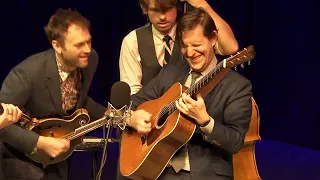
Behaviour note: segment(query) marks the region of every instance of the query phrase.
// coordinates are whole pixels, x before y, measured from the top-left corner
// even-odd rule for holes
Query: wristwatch
[[[206,122],[201,125],[200,126],[200,127],[204,127],[208,125],[211,121],[211,117],[210,119],[206,121]]]

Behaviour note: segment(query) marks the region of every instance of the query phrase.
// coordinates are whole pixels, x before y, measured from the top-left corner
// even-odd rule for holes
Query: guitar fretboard
[[[249,61],[255,57],[255,53],[254,48],[252,45],[245,48],[240,52],[239,52],[234,55],[227,58],[226,58],[217,64],[215,68],[212,70],[196,83],[194,84],[185,91],[185,93],[189,94],[192,96],[196,95],[203,87],[204,86],[208,84],[218,73],[227,68],[231,68],[243,63]],[[158,119],[160,119],[167,115],[169,115],[177,109],[175,103],[177,100],[181,98],[181,95],[180,95],[170,103],[163,108],[158,115]]]
[[[207,74],[197,82],[190,86],[185,92],[186,93],[191,95],[192,96],[198,93],[204,85],[205,85],[218,73],[223,69],[226,67],[226,63],[227,59],[224,59],[216,65],[216,67]],[[159,118],[163,117],[165,115],[170,114],[176,110],[177,109],[175,103],[177,100],[181,98],[181,94],[164,108],[162,110],[159,114],[158,117]]]

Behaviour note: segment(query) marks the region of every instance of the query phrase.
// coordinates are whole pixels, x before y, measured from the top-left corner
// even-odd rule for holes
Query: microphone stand
[[[118,140],[112,138],[112,132],[115,127],[119,127],[122,130],[124,130],[126,125],[126,118],[130,116],[132,114],[130,114],[132,102],[131,101],[129,106],[126,105],[122,107],[122,108],[118,110],[113,107],[111,103],[108,103],[108,108],[110,111],[109,113],[107,122],[105,126],[103,126],[103,131],[104,145],[100,166],[100,168],[96,177],[96,180],[100,180],[102,175],[104,165],[105,165],[107,158],[107,153],[108,143],[118,142]]]

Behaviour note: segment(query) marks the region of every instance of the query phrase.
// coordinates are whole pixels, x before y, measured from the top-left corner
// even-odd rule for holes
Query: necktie
[[[171,56],[170,52],[166,49],[168,48],[165,48],[165,54],[164,58],[167,64],[168,63],[169,63]],[[171,38],[169,35],[165,35],[167,36],[164,36],[163,41],[166,43],[167,47],[171,50],[170,46],[170,42]]]
[[[182,169],[186,167],[189,167],[190,169],[190,165],[188,161],[186,161],[187,156],[189,161],[188,151],[187,146],[188,144],[185,145],[185,146],[178,150],[170,163],[173,168],[177,173]],[[190,86],[194,84],[197,78],[199,78],[201,75],[201,73],[193,71],[191,73],[191,82]],[[189,165],[185,164],[188,163]]]
[[[191,73],[191,82],[190,86],[194,84],[197,78],[199,78],[201,75],[201,73],[193,71]]]

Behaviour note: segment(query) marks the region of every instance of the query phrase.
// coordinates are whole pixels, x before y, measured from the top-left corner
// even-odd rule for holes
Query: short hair
[[[199,25],[201,25],[203,28],[203,34],[209,39],[210,39],[216,36],[216,35],[217,34],[212,32],[217,30],[217,29],[213,19],[211,17],[203,8],[194,8],[185,13],[180,20],[177,26],[177,34],[180,40],[181,45],[182,43],[182,33],[187,30],[191,30],[195,28]]]
[[[53,41],[51,40],[56,40],[63,45],[64,45],[64,38],[65,34],[68,30],[69,26],[72,24],[74,24],[86,29],[90,30],[90,26],[91,26],[90,22],[77,11],[76,10],[66,9],[58,9],[55,13],[55,14],[51,16],[48,23],[44,28],[45,32],[50,43]]]
[[[180,0],[152,0],[156,2],[155,3],[156,9],[157,9],[164,12],[169,9],[175,7],[176,7],[177,11],[177,21],[182,16],[183,12],[182,3],[181,4]],[[151,0],[139,0],[139,3],[144,13],[146,13],[145,11],[149,10],[148,9],[149,4]]]

